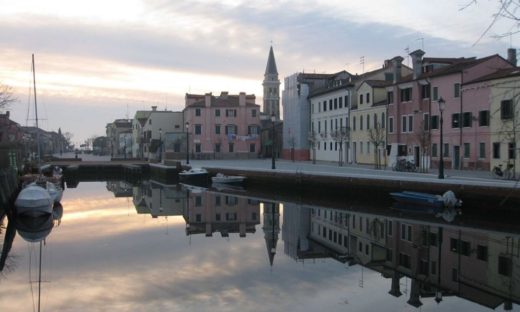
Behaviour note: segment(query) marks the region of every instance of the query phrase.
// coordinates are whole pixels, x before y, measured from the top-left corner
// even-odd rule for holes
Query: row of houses
[[[54,154],[66,152],[72,149],[69,141],[61,132],[61,128],[57,131],[46,131],[37,127],[22,126],[16,122],[10,119],[10,112],[8,111],[0,115],[0,168],[8,167],[19,168],[23,159],[28,160],[33,160],[38,158],[38,151],[42,157],[48,157]]]
[[[358,76],[345,71],[332,74],[297,73],[285,78],[282,96],[284,126],[283,131],[283,158],[312,159],[326,161],[334,161],[392,167],[401,158],[409,160],[425,170],[437,167],[440,159],[440,135],[441,123],[443,128],[443,159],[447,168],[489,170],[495,166],[509,164],[520,170],[517,153],[519,107],[517,86],[520,82],[520,72],[516,66],[516,50],[509,48],[507,60],[498,54],[480,58],[450,58],[424,57],[425,51],[417,50],[410,53],[412,68],[403,64],[403,58],[399,56],[384,61],[382,67]],[[439,103],[444,110],[441,114]]]

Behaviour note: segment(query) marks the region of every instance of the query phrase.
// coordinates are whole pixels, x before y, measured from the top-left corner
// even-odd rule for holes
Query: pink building
[[[238,95],[230,95],[226,92],[222,92],[219,96],[213,96],[210,92],[204,95],[186,94],[186,105],[184,111],[185,122],[188,126],[189,144],[189,151],[194,159],[220,159],[243,158],[257,158],[260,150],[260,106],[256,104],[254,95],[246,95],[243,91]]]
[[[483,58],[455,64],[432,73],[430,79],[432,90],[431,117],[432,115],[431,136],[432,148],[431,155],[434,163],[438,163],[440,148],[437,148],[440,141],[440,132],[435,120],[439,120],[440,113],[437,100],[442,97],[446,103],[443,115],[443,149],[445,168],[459,169],[464,168],[489,169],[489,125],[490,103],[485,91],[481,92],[468,92],[463,92],[462,86],[466,83],[504,68],[513,68],[512,64],[497,54]]]
[[[413,74],[402,78],[393,86],[387,88],[388,106],[388,140],[390,147],[389,165],[393,165],[398,158],[405,158],[414,162],[417,167],[427,169],[438,164],[440,152],[440,115],[438,100],[442,97],[446,103],[443,115],[443,149],[445,168],[474,168],[485,169],[489,168],[489,130],[486,121],[486,111],[489,116],[489,99],[479,92],[464,93],[462,88],[463,84],[501,69],[514,67],[511,63],[498,55],[494,55],[483,58],[423,58],[424,50],[412,51]]]

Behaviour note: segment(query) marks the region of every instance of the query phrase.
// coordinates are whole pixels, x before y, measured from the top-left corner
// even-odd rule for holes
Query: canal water
[[[75,188],[65,190],[61,209],[57,209],[50,230],[47,222],[33,224],[33,229],[18,229],[0,276],[0,311],[38,311],[39,304],[41,311],[390,311],[488,311],[492,309],[520,311],[520,235],[514,221],[508,226],[462,214],[449,222],[439,216],[394,211],[388,207],[351,207],[340,202],[330,206],[289,200],[281,202],[239,189],[207,189],[147,181],[137,185],[117,181],[113,182],[82,182]],[[8,225],[14,222],[4,218],[0,237],[4,248],[8,243]]]

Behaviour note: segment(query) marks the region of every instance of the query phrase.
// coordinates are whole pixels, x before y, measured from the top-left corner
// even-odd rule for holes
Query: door
[[[459,169],[460,167],[460,146],[454,146],[453,157],[453,169]]]
[[[420,147],[418,146],[414,146],[414,159],[415,165],[418,169],[420,166]]]
[[[357,150],[356,142],[353,142],[352,158],[353,163],[356,163],[357,157],[356,158],[357,153],[356,149]]]

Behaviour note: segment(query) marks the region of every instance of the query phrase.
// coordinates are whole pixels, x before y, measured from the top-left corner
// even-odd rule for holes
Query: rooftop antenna
[[[410,49],[408,45],[404,50],[406,52],[406,56],[407,66],[409,66],[409,62],[410,56],[409,57]]]
[[[424,52],[424,38],[422,37],[420,38],[418,38],[417,41],[421,41],[421,48]]]
[[[364,70],[365,58],[366,57],[362,56],[360,58],[360,63],[362,66],[362,73],[364,73]]]

